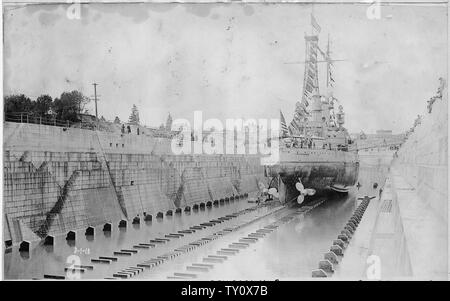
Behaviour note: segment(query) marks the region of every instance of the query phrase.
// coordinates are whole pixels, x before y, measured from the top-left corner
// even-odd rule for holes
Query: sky
[[[378,129],[390,129],[397,133],[410,128],[417,114],[425,114],[427,100],[435,94],[441,77],[447,78],[447,9],[445,5],[393,5],[380,7],[380,19],[369,19],[366,15],[368,4],[319,4],[313,5],[295,4],[96,4],[82,5],[80,19],[68,19],[67,14],[68,4],[4,6],[4,94],[22,93],[34,98],[45,93],[57,98],[63,91],[78,90],[88,96],[94,96],[92,83],[96,82],[100,100],[98,104],[99,115],[111,120],[116,116],[126,122],[134,103],[138,107],[142,123],[151,126],[157,126],[165,121],[169,111],[173,117],[192,120],[195,110],[202,110],[204,119],[211,118],[278,118],[281,109],[288,122],[292,119],[296,101],[301,100],[304,66],[301,61],[305,60],[305,32],[310,32],[310,16],[312,9],[321,29],[319,44],[323,50],[330,35],[333,59],[345,60],[335,63],[334,76],[336,82],[334,94],[343,106],[346,114],[346,126],[350,132],[374,132]],[[94,114],[93,102],[86,107]],[[323,79],[320,92],[325,93]]]

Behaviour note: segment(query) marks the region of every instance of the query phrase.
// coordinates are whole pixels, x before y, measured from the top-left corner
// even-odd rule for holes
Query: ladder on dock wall
[[[106,157],[105,152],[102,147],[99,135],[98,134],[97,130],[95,130],[95,132],[98,142],[98,147],[96,147],[97,158],[101,164],[101,165],[106,167],[109,177],[108,177],[110,185],[113,187],[117,201],[120,207],[122,212],[126,218],[128,218],[128,214],[125,205],[122,193],[118,191],[114,181],[113,180],[110,168],[109,163]]]
[[[50,211],[46,215],[45,221],[41,225],[35,232],[40,238],[44,238],[46,236],[54,221],[56,216],[61,213],[62,209],[63,209],[67,199],[67,197],[73,184],[79,176],[80,172],[76,169],[71,175],[62,188],[60,186],[60,193],[56,202]],[[59,186],[56,182],[55,183]]]
[[[58,198],[56,202],[50,211],[45,214],[45,220],[36,227],[33,225],[29,225],[30,229],[39,237],[42,238],[46,236],[51,227],[56,216],[61,212],[64,207],[68,194],[73,184],[79,175],[79,170],[74,170],[71,175],[67,181],[65,181],[64,186],[59,185],[54,175],[50,172],[48,172],[48,175],[52,181],[53,184],[58,188],[59,192]],[[23,164],[28,164],[34,173],[38,173],[43,171],[48,165],[47,161],[42,162],[42,164],[38,167],[32,162],[26,162],[25,159],[28,155],[30,151],[25,151],[19,159]]]

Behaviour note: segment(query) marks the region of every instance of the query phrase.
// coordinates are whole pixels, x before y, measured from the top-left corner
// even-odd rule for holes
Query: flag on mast
[[[320,25],[317,22],[312,13],[311,16],[311,23],[312,27],[316,30],[317,34],[320,33],[321,29]]]
[[[280,119],[281,127],[282,137],[285,137],[290,135],[290,132],[288,128],[284,117],[280,109]]]
[[[335,81],[332,75],[332,73],[330,69],[329,76],[329,84],[331,87],[335,87],[334,86]]]

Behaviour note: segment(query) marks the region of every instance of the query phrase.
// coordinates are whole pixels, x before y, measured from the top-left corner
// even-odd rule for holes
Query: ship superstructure
[[[343,126],[345,122],[345,115],[342,105],[338,105],[338,100],[334,97],[333,90],[335,82],[333,75],[334,62],[339,61],[331,59],[330,40],[329,36],[326,51],[322,51],[318,44],[320,28],[315,19],[311,14],[311,22],[313,29],[310,35],[305,34],[305,43],[306,49],[304,65],[304,70],[303,91],[301,100],[296,103],[296,105],[293,119],[290,124],[287,131],[283,132],[283,137],[296,137],[307,138],[318,141],[319,146],[323,146],[320,141],[324,140],[327,148],[337,148],[342,149],[346,148],[351,141],[347,131]],[[326,63],[326,85],[325,94],[321,94],[319,88],[319,72],[318,63]],[[318,59],[319,54],[324,60]]]

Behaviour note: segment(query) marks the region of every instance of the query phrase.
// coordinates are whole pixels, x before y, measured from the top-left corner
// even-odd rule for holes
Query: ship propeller
[[[307,195],[311,196],[315,194],[317,190],[313,189],[304,188],[304,186],[302,183],[300,177],[299,179],[299,183],[298,181],[295,185],[296,188],[300,193],[297,199],[298,204],[304,203],[303,202],[306,195]]]
[[[276,198],[279,198],[279,194],[276,188],[271,188],[268,190],[268,194],[271,195]]]
[[[266,188],[264,183],[260,182],[259,181],[258,186],[263,195],[266,194],[270,195],[276,198],[279,198],[279,194],[277,190],[278,189],[273,187],[271,188]]]

